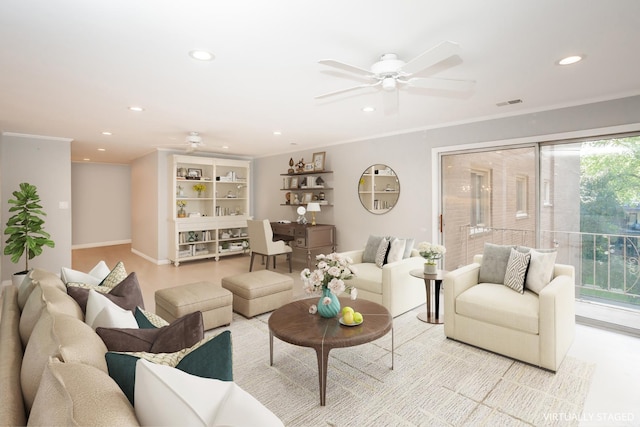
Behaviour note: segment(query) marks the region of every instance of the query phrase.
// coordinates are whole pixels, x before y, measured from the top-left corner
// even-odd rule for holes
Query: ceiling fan
[[[209,151],[203,141],[199,133],[192,131],[187,136],[184,143],[180,144],[167,144],[160,147],[177,148],[184,148],[186,153],[191,153],[195,151]]]
[[[397,55],[392,53],[383,54],[378,62],[374,63],[369,70],[332,59],[322,60],[318,63],[352,73],[371,82],[319,95],[314,99],[321,99],[351,91],[374,87],[381,88],[386,92],[395,92],[402,87],[411,87],[448,90],[469,90],[475,82],[471,80],[452,79],[422,76],[418,75],[431,67],[457,54],[459,50],[459,44],[451,41],[444,41],[416,57],[408,62],[399,59]]]

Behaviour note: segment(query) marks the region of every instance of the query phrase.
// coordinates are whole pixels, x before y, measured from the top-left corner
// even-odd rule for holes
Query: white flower
[[[323,297],[322,302],[323,305],[330,305],[332,303],[332,299],[329,297]]]
[[[352,260],[336,253],[332,253],[328,255],[316,255],[316,269],[312,271],[307,268],[303,269],[300,274],[303,281],[303,288],[306,293],[311,294],[316,294],[320,292],[325,288],[330,290],[334,295],[338,295],[346,290],[350,292],[353,288],[345,285],[344,281],[352,278],[355,274],[355,269],[351,266]]]
[[[312,304],[309,308],[309,313],[311,314],[315,314],[317,311],[317,306],[314,304]]]
[[[350,294],[351,301],[352,300],[356,300],[357,299],[357,295],[358,293],[356,288],[352,288]]]

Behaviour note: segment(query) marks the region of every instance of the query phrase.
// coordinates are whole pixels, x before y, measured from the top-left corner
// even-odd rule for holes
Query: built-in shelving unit
[[[250,161],[179,155],[174,155],[170,167],[171,215],[170,222],[170,243],[169,254],[174,265],[178,266],[181,262],[214,257],[217,261],[222,256],[245,253],[249,246],[246,221],[250,211]]]

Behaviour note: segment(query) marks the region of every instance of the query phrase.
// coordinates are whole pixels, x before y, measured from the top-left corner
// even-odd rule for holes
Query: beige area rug
[[[317,362],[314,350],[287,344],[274,337],[274,366],[269,365],[268,313],[249,320],[235,313],[230,328],[232,332],[235,381],[269,408],[288,426],[484,426],[577,425],[595,366],[567,356],[556,374],[445,338],[442,325],[425,324],[417,319],[415,310],[394,319],[395,367],[391,371],[391,333],[366,345],[331,350],[329,361],[326,406],[320,407]],[[575,422],[567,421],[567,415]],[[220,330],[210,331],[216,335]]]

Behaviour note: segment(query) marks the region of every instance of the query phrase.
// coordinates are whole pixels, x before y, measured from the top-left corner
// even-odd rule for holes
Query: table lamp
[[[321,211],[319,203],[313,202],[307,204],[307,212],[311,212],[312,214],[312,221],[311,225],[314,226],[316,225],[315,214],[316,212],[320,212]]]

